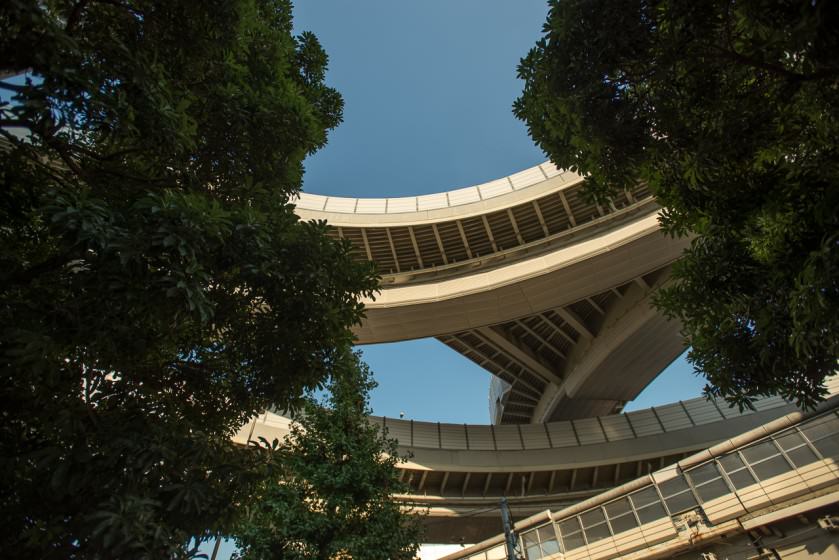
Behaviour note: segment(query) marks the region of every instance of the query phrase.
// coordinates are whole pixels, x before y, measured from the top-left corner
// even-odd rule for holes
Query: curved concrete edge
[[[402,468],[478,472],[539,470],[563,468],[581,468],[606,463],[634,461],[706,448],[777,418],[800,413],[795,407],[776,397],[760,400],[756,405],[758,410],[739,412],[730,409],[725,416],[718,404],[700,397],[686,401],[618,415],[537,425],[516,425],[500,426],[432,423],[377,417],[369,418],[379,427],[386,426],[389,436],[397,439],[401,450],[410,452],[413,456]],[[291,419],[267,411],[247,423],[232,437],[233,441],[243,445],[250,441],[281,439],[288,435]],[[480,444],[479,435],[492,433],[494,444],[507,446],[500,449],[468,447],[470,429],[474,445]],[[828,386],[831,395],[839,394],[839,377],[833,377]],[[439,448],[444,434],[459,448]],[[572,433],[574,440],[559,440],[560,435]],[[508,438],[512,435],[521,440],[518,444]],[[600,428],[598,436],[592,430]],[[631,434],[624,426],[632,428]]]
[[[585,179],[576,173],[559,170],[549,161],[506,177],[479,185],[419,196],[382,198],[350,198],[302,193],[290,202],[296,206],[295,213],[303,220],[325,220],[335,226],[357,226],[414,225],[445,220],[466,218],[529,201],[548,193],[573,187]]]
[[[354,330],[359,344],[397,341],[443,335],[504,322],[566,305],[627,282],[670,264],[679,257],[690,240],[669,238],[659,230],[657,214],[649,216],[574,245],[560,248],[553,252],[492,269],[432,283],[396,286],[384,290],[374,301],[365,301],[366,316],[361,325]]]
[[[575,225],[568,229],[551,234],[541,238],[505,249],[499,249],[490,253],[440,265],[383,274],[382,279],[384,288],[412,282],[438,282],[445,278],[474,272],[479,268],[490,268],[504,265],[525,258],[532,258],[545,252],[556,251],[559,247],[574,244],[598,234],[609,228],[615,229],[620,225],[658,211],[659,208],[652,197],[646,197],[612,212]],[[396,226],[404,227],[403,224],[378,224],[374,226],[368,225],[354,226],[358,229],[372,229],[384,227],[388,228]],[[461,220],[461,216],[455,216],[449,220],[457,222]],[[431,225],[436,225],[446,223],[442,221]],[[541,196],[533,200],[542,200]]]
[[[667,239],[660,231],[657,212],[655,213],[569,246],[565,246],[544,254],[516,261],[510,264],[453,278],[449,278],[430,283],[414,285],[396,285],[385,290],[374,300],[362,300],[368,309],[413,305],[420,304],[431,301],[441,301],[474,294],[515,284],[537,277],[547,275],[560,269],[591,260],[598,256],[643,238],[653,236]]]
[[[784,415],[794,413],[796,409],[790,405],[727,420],[644,437],[572,447],[517,451],[492,451],[438,450],[423,448],[408,448],[412,456],[402,467],[410,469],[444,470],[451,472],[528,472],[563,469],[575,469],[632,462],[691,452],[712,446]]]
[[[513,456],[526,452],[543,451],[552,455],[576,453],[573,449],[584,448],[598,449],[598,445],[625,442],[630,445],[642,438],[660,438],[667,434],[685,434],[689,430],[732,422],[766,413],[778,417],[787,414],[799,414],[800,411],[779,397],[770,397],[755,401],[755,411],[739,411],[729,407],[722,401],[698,397],[693,399],[620,414],[580,420],[523,425],[488,425],[439,423],[371,416],[370,420],[373,424],[387,429],[388,436],[397,440],[401,448],[410,450],[415,453],[425,450],[432,452],[465,452],[484,459],[509,453]],[[233,438],[234,442],[242,444],[264,438],[269,441],[285,437],[292,422],[289,418],[270,412],[266,412],[254,418],[242,427]],[[839,396],[839,374],[826,379],[829,400]],[[586,451],[581,457],[589,457],[593,452]]]

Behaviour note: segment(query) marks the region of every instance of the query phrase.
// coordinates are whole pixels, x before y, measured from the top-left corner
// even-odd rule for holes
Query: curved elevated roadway
[[[372,418],[392,435],[412,458],[399,468],[411,492],[396,498],[427,508],[427,542],[476,542],[498,531],[497,499],[506,496],[516,517],[575,504],[660,469],[796,410],[780,398],[761,400],[754,412],[739,413],[719,402],[697,399],[625,414],[616,414],[684,349],[678,325],[668,322],[651,305],[652,294],[669,281],[669,269],[689,241],[666,238],[658,228],[658,208],[643,184],[602,206],[586,201],[581,177],[544,164],[489,183],[426,196],[372,199],[342,198],[303,194],[296,202],[300,218],[327,220],[333,235],[351,241],[357,258],[376,262],[383,277],[383,291],[375,300],[365,301],[368,317],[355,333],[363,344],[434,336],[510,385],[498,425],[474,426]],[[241,429],[235,440],[283,437],[289,420],[267,413]],[[828,384],[832,395],[839,389],[835,379]]]
[[[510,384],[500,423],[542,422],[599,415],[620,411],[625,402],[634,398],[684,348],[678,329],[650,306],[651,293],[667,281],[669,266],[679,255],[687,242],[666,237],[659,231],[656,204],[643,184],[602,206],[589,202],[582,192],[582,178],[546,163],[489,183],[430,195],[397,198],[361,199],[302,194],[295,204],[301,219],[323,219],[332,226],[332,235],[350,240],[359,259],[374,260],[383,276],[383,291],[375,300],[365,301],[368,316],[356,333],[361,344],[403,340],[433,336]]]
[[[541,424],[495,426],[434,423],[376,417],[370,419],[398,440],[401,451],[412,455],[408,462],[400,465],[402,480],[408,484],[411,493],[397,498],[430,509],[426,522],[428,542],[477,542],[498,532],[498,499],[506,495],[517,519],[543,510],[574,504],[641,476],[665,467],[697,452],[797,410],[779,397],[758,400],[755,411],[741,411],[727,407],[724,402],[700,398],[623,414]],[[249,440],[283,438],[288,431],[289,419],[266,412],[242,428],[233,440],[244,443]],[[827,383],[830,395],[839,394],[839,378],[833,378]]]

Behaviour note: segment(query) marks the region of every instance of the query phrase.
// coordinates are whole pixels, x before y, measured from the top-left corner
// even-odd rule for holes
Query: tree
[[[249,418],[270,406],[293,408],[303,392],[323,384],[336,349],[352,340],[350,327],[361,318],[360,296],[372,296],[378,281],[370,266],[352,261],[348,244],[327,239],[325,223],[300,223],[290,202],[301,186],[303,158],[325,145],[327,132],[341,121],[342,99],[323,82],[327,58],[313,34],[293,35],[289,0],[48,0],[11,0],[0,5],[0,135],[0,393],[3,405],[0,426],[0,532],[3,550],[40,558],[167,557],[191,555],[186,546],[223,530],[258,483],[262,455],[235,447],[228,439]]]
[[[825,395],[824,378],[835,371],[839,349],[839,79],[839,4],[824,1],[754,0],[683,2],[668,0],[610,2],[605,0],[551,0],[544,36],[521,62],[518,73],[525,82],[523,93],[513,106],[516,116],[526,121],[530,134],[557,165],[584,173],[592,196],[606,199],[637,180],[649,184],[663,208],[661,222],[667,234],[693,237],[690,247],[673,269],[674,284],[661,292],[657,304],[667,315],[680,319],[690,350],[688,358],[709,381],[706,391],[745,407],[758,395],[779,394],[809,407]]]
[[[395,440],[389,439],[369,422],[368,393],[375,385],[368,368],[355,354],[347,351],[336,358],[326,403],[319,403],[310,396],[287,438],[282,444],[274,441],[270,452],[278,458],[276,476],[266,477],[255,500],[245,506],[246,512],[233,534],[240,551],[237,557],[246,560],[324,560],[340,558],[359,560],[408,560],[414,558],[420,537],[418,519],[409,515],[390,495],[406,491],[406,485],[400,482],[395,464],[399,461]]]

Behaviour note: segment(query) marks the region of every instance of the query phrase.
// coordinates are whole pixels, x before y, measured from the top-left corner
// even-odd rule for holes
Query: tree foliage
[[[362,312],[359,295],[372,295],[378,281],[369,265],[353,263],[347,244],[328,239],[325,224],[299,222],[289,202],[301,186],[304,158],[325,144],[327,131],[341,122],[342,99],[323,82],[328,57],[310,32],[293,38],[289,0],[10,0],[0,5],[0,135],[0,386],[2,418],[0,425],[0,533],[4,550],[39,558],[162,557],[189,555],[184,543],[221,530],[257,484],[261,454],[234,448],[228,439],[246,419],[270,406],[292,407],[304,391],[321,385],[337,347],[348,344]]]
[[[530,134],[558,166],[583,172],[594,197],[609,197],[637,180],[649,184],[663,208],[661,222],[670,235],[694,235],[689,249],[674,267],[674,282],[658,298],[658,305],[669,315],[680,319],[690,348],[689,359],[710,381],[706,390],[743,406],[759,395],[777,394],[810,406],[824,395],[823,379],[835,370],[839,347],[839,4],[827,1],[755,0],[684,2],[673,0],[551,0],[544,36],[522,61],[518,71],[526,86],[513,108],[516,115],[527,122]]]
[[[327,402],[320,403],[310,396],[286,440],[281,443],[273,442],[279,468],[276,476],[266,478],[253,502],[245,506],[246,512],[233,534],[240,550],[237,557],[246,560],[324,560],[350,557],[355,560],[408,560],[414,558],[420,537],[418,519],[410,515],[390,494],[406,493],[408,487],[399,481],[396,465],[399,459],[395,440],[389,439],[369,422],[368,392],[375,386],[367,366],[360,361],[358,356],[348,351],[336,357]]]

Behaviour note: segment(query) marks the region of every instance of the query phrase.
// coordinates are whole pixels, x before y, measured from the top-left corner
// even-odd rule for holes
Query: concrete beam
[[[524,344],[510,333],[503,331],[498,327],[481,327],[475,331],[491,344],[495,346],[522,365],[527,370],[531,371],[549,382],[557,384],[561,383],[562,381],[557,372],[546,365],[533,354],[530,351]]]
[[[568,308],[560,307],[554,310],[561,318],[585,338],[594,338],[594,333],[587,327],[582,319],[575,312]]]

